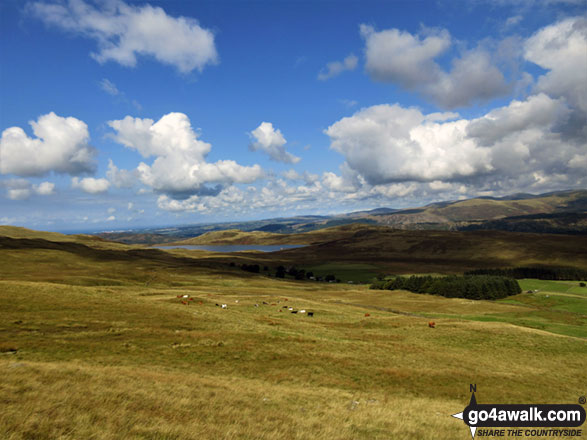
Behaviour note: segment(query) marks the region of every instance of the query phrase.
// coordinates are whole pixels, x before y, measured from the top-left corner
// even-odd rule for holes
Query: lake
[[[247,251],[254,251],[271,252],[288,249],[303,247],[303,245],[179,245],[177,246],[155,246],[156,248],[165,250],[168,249],[178,249],[201,250],[219,252],[225,253]]]

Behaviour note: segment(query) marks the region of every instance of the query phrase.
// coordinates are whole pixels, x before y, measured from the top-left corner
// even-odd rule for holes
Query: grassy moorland
[[[585,393],[587,349],[585,305],[587,289],[575,283],[522,280],[525,293],[496,302],[450,299],[399,291],[371,291],[367,286],[277,279],[249,273],[228,265],[228,261],[251,261],[268,255],[221,256],[204,252],[146,250],[100,241],[98,245],[73,239],[62,241],[58,235],[26,237],[25,231],[20,238],[2,237],[0,244],[0,429],[2,439],[429,439],[467,439],[470,434],[463,424],[449,415],[463,410],[469,398],[469,383],[477,383],[479,402],[506,403],[573,403]],[[284,306],[315,312],[313,317],[290,313]],[[177,296],[191,295],[185,306]],[[427,327],[430,320],[437,322],[434,329]]]
[[[206,234],[180,244],[309,244],[304,247],[280,251],[269,255],[240,253],[228,256],[220,255],[213,257],[216,261],[255,262],[261,265],[295,265],[320,272],[325,265],[343,266],[345,274],[338,278],[342,280],[364,281],[365,270],[370,278],[375,274],[432,273],[459,273],[476,268],[527,266],[538,264],[568,266],[587,269],[587,236],[521,233],[493,231],[420,231],[398,230],[380,226],[353,224],[298,234],[275,234],[259,232],[225,231]],[[190,255],[179,251],[173,251],[178,255]],[[329,266],[325,271],[333,269]]]

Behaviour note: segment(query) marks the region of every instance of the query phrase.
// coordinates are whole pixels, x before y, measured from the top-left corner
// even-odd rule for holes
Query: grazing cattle
[[[214,305],[218,307],[220,305],[217,303]]]
[[[302,314],[307,312],[304,310],[300,310],[299,313]]]
[[[297,314],[299,312],[295,310],[294,310],[290,312],[293,314]]]
[[[182,301],[180,302],[184,305],[185,305],[189,304],[185,301]]]
[[[200,301],[197,303],[201,305],[204,303],[201,301]]]
[[[270,304],[273,306],[274,306],[278,305],[275,303]]]
[[[254,304],[254,307],[259,307],[259,305],[258,304]]]
[[[189,295],[185,294],[184,296],[183,294],[183,298],[189,298]]]
[[[282,309],[279,309],[279,312],[282,312]]]
[[[281,308],[288,308],[288,306],[284,306]]]
[[[193,298],[189,298],[189,301],[193,301],[194,299]]]
[[[289,307],[288,310],[291,311],[294,309],[291,307]]]
[[[177,295],[177,298],[182,298],[182,295]]]
[[[435,323],[434,321],[430,321],[428,324],[429,327],[431,328],[435,328]]]
[[[265,301],[263,301],[262,303],[263,305],[267,305],[269,304]]]
[[[308,312],[307,315],[309,317],[313,317],[314,316],[314,312]]]
[[[366,317],[370,317],[370,314],[369,313],[365,313],[364,317],[365,316]]]
[[[222,304],[221,308],[222,306],[222,309],[227,309],[227,304]]]

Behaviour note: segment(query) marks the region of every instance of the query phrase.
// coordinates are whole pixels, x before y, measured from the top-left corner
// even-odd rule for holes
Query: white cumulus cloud
[[[141,161],[136,171],[141,182],[157,192],[169,195],[174,199],[183,199],[196,194],[211,194],[218,193],[224,185],[230,185],[236,183],[250,183],[264,176],[260,165],[242,166],[232,160],[221,160],[214,163],[206,162],[206,157],[211,148],[210,144],[198,139],[197,133],[193,130],[189,119],[184,113],[169,113],[156,122],[151,119],[141,119],[128,116],[121,120],[108,121],[108,125],[115,130],[114,139],[129,148],[137,150],[144,158],[156,157],[151,165]],[[115,175],[114,168],[110,166],[111,176]]]
[[[37,195],[51,195],[55,193],[55,184],[51,182],[43,182],[38,185],[34,185],[33,188]]]
[[[272,123],[268,122],[262,122],[257,128],[250,133],[250,135],[254,140],[250,145],[251,150],[265,152],[274,161],[294,164],[302,160],[298,157],[293,155],[285,150],[286,140],[280,130],[273,127]]]
[[[55,184],[50,182],[44,182],[35,185],[31,184],[27,179],[9,179],[0,181],[0,187],[6,188],[6,194],[9,199],[14,200],[23,200],[27,199],[34,194],[44,196],[55,194]]]
[[[452,60],[452,70],[446,71],[434,60],[451,48],[452,40],[447,30],[426,30],[426,35],[422,36],[395,29],[376,31],[372,26],[360,25],[360,32],[365,41],[366,71],[374,80],[398,84],[404,88],[418,92],[442,107],[451,109],[470,104],[476,101],[485,101],[506,94],[510,89],[501,71],[495,66],[489,53],[480,47],[466,52]]]
[[[137,172],[128,170],[120,169],[115,165],[111,159],[109,159],[108,168],[106,175],[108,179],[115,187],[120,188],[129,188],[133,186],[137,180]]]
[[[31,194],[31,190],[28,188],[9,188],[7,191],[7,197],[12,200],[23,200],[29,198]]]
[[[35,137],[29,137],[21,127],[11,127],[4,130],[0,139],[0,173],[22,176],[41,176],[52,172],[74,175],[95,171],[95,149],[89,145],[89,135],[87,125],[82,121],[73,117],[61,117],[52,112],[41,116],[35,121],[30,122]]]
[[[72,188],[80,189],[85,192],[89,194],[99,194],[104,193],[108,190],[110,186],[110,182],[106,179],[102,178],[95,178],[89,177],[81,179],[74,177],[72,180]]]
[[[577,168],[587,148],[585,140],[570,138],[560,128],[566,126],[572,110],[563,99],[554,99],[540,92],[522,101],[513,100],[509,105],[495,109],[480,118],[471,119],[444,120],[441,114],[432,118],[413,108],[404,108],[398,105],[380,105],[364,109],[331,125],[325,132],[331,139],[331,147],[345,156],[347,166],[373,186],[402,182],[431,182],[431,189],[438,189],[448,183],[466,183],[472,187],[513,188],[524,190],[576,185],[587,182],[586,175]],[[326,178],[324,183],[332,189],[343,191],[343,178],[333,175]]]
[[[331,148],[343,154],[350,168],[357,171],[371,184],[387,183],[395,181],[417,180],[421,181],[462,179],[476,174],[489,172],[492,168],[488,158],[488,150],[477,145],[466,137],[467,122],[462,120],[440,123],[430,121],[416,108],[405,108],[397,105],[379,105],[360,110],[351,117],[344,118],[329,127],[325,132],[331,139]]]
[[[99,50],[91,55],[100,63],[112,60],[126,66],[134,67],[137,63],[137,56],[151,56],[161,63],[174,66],[182,73],[187,73],[196,69],[200,71],[208,64],[217,63],[217,53],[212,32],[200,26],[195,19],[187,17],[171,17],[162,8],[149,5],[136,6],[128,4],[120,0],[114,0],[102,3],[97,7],[82,0],[70,0],[66,2],[36,2],[28,4],[28,10],[34,15],[47,24],[70,32],[79,34],[96,41]]]
[[[587,114],[587,19],[583,17],[576,17],[563,20],[540,30],[527,40],[525,46],[525,58],[549,71],[538,78],[536,85],[536,91],[545,93],[552,97],[563,97],[572,105]]]

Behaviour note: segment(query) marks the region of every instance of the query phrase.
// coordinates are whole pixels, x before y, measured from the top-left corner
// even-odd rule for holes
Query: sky
[[[3,0],[0,7],[0,223],[54,231],[99,231],[226,221],[239,221],[297,215],[326,215],[380,207],[407,208],[434,202],[523,192],[535,194],[587,186],[587,0],[285,1],[239,1]]]

